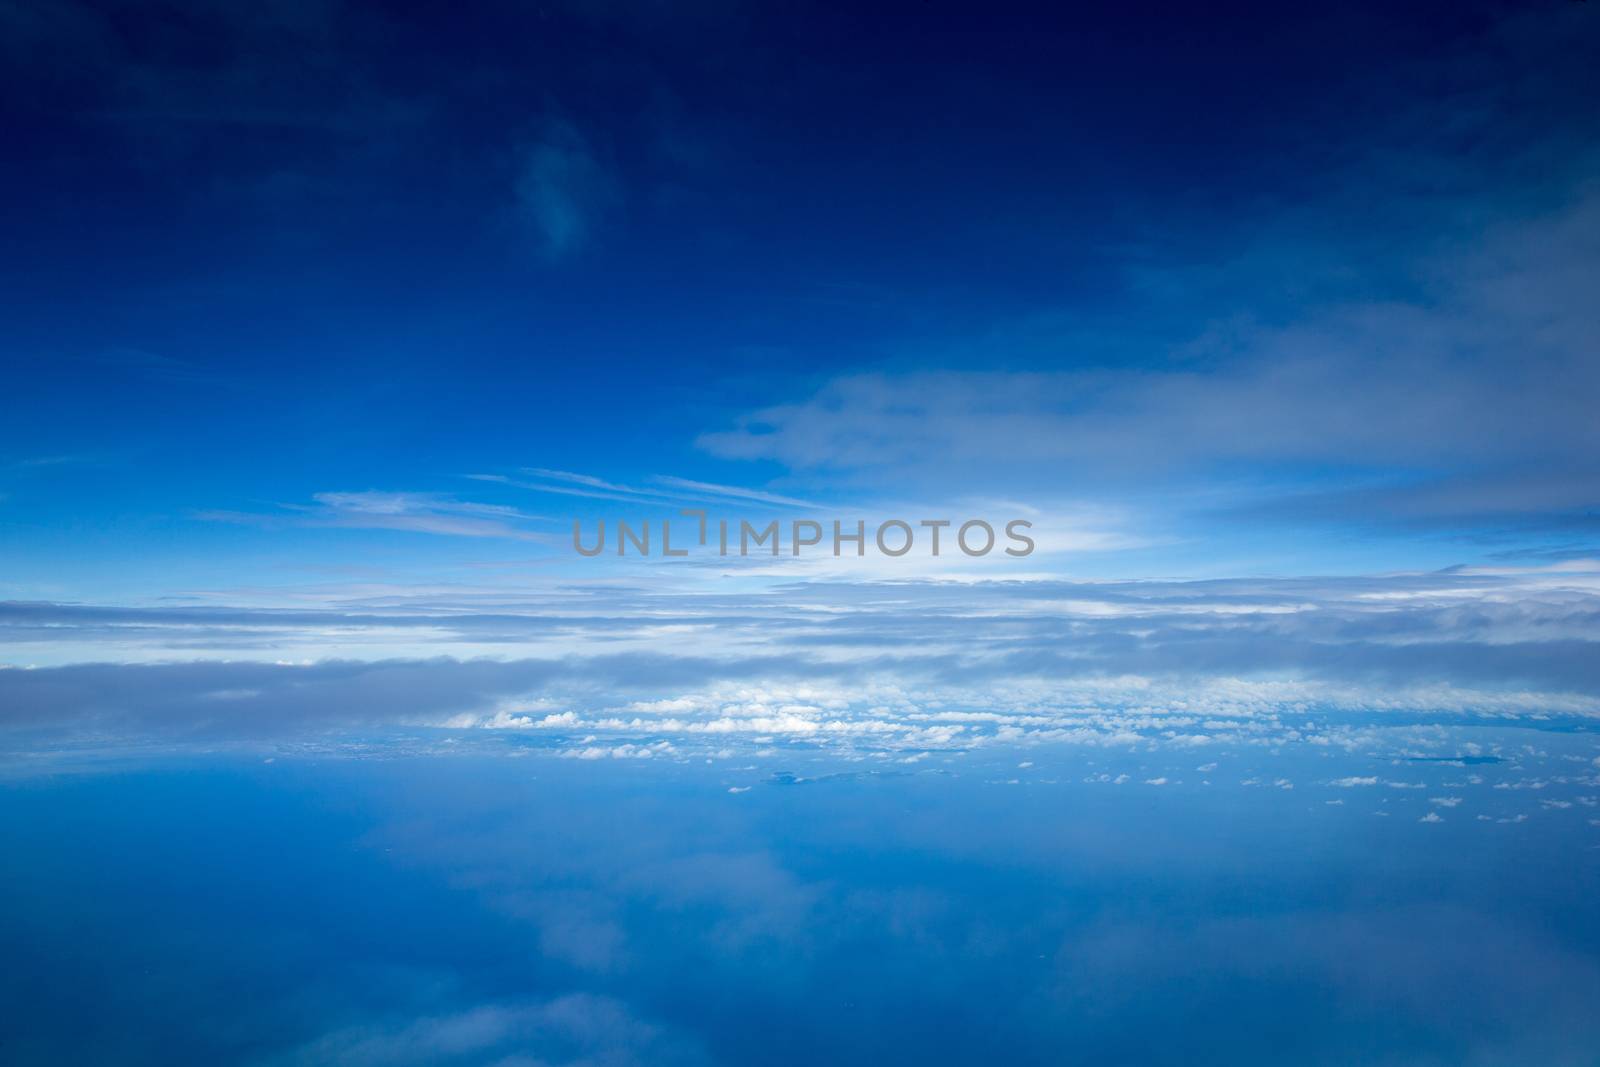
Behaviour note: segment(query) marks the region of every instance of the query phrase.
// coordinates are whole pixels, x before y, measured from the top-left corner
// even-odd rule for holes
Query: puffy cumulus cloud
[[[668,741],[659,741],[652,744],[636,744],[626,743],[610,747],[591,745],[565,750],[560,754],[564,757],[583,760],[614,759],[648,759],[660,754],[670,754],[676,751],[675,747]]]

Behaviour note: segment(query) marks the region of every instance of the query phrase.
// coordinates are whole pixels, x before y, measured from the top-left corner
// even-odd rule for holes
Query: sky
[[[1371,680],[1522,692],[1590,708],[1600,377],[1592,269],[1599,239],[1592,13],[1582,4],[1045,15],[960,9],[777,12],[721,3],[672,9],[484,4],[469,17],[310,2],[253,13],[200,3],[148,11],[126,5],[6,5],[6,88],[6,226],[5,407],[0,426],[0,584],[8,666],[275,661],[651,656],[716,684],[732,659],[907,660],[964,647],[973,681],[1001,670],[1370,687]],[[573,523],[695,527],[681,509],[785,530],[779,557],[583,558],[573,550]],[[790,552],[792,522],[879,523],[950,519],[944,556]],[[952,554],[947,539],[967,520],[1028,521],[1037,549],[1023,558]]]
[[[461,10],[313,0],[261,5],[0,0],[0,792],[5,850],[25,860],[0,885],[0,943],[33,960],[39,981],[0,985],[8,1059],[144,1062],[181,1043],[196,1062],[722,1063],[881,1060],[898,1040],[912,1062],[1059,1062],[1063,1046],[1120,1062],[1589,1063],[1600,952],[1584,902],[1596,880],[1600,643],[1600,10],[1585,2],[1127,7],[482,3]],[[161,1001],[162,989],[205,986],[205,1028]],[[884,1021],[805,1025],[793,1013],[821,1001]],[[993,552],[961,552],[958,530],[980,520],[998,533]],[[88,972],[105,984],[95,1026],[75,1025]],[[742,524],[778,523],[778,548],[737,548]],[[652,551],[619,550],[619,523],[653,532]],[[875,541],[898,521],[913,540],[900,556]],[[950,1032],[910,1030],[938,1003]],[[129,896],[86,899],[91,873]],[[864,539],[832,551],[833,524]]]
[[[9,595],[34,600],[178,596],[225,580],[286,584],[298,568],[372,558],[439,565],[527,545],[423,544],[378,530],[518,531],[559,537],[583,499],[475,479],[554,469],[632,486],[679,478],[864,509],[1015,499],[1132,556],[1067,558],[1060,569],[1123,576],[1343,571],[1472,562],[1501,551],[1588,553],[1593,532],[1595,320],[1588,281],[1595,246],[1593,17],[1581,4],[1341,7],[1337,10],[1000,17],[985,11],[767,13],[730,4],[628,13],[607,5],[484,6],[470,19],[306,2],[245,16],[224,5],[177,5],[155,18],[132,6],[8,5],[6,100],[8,221],[4,502]]]
[[[1586,814],[1568,755],[1593,753],[1593,740],[1547,734],[1534,755],[1464,766],[1365,758],[1354,766],[1309,751],[1103,754],[1088,768],[1072,750],[1034,751],[1031,767],[979,751],[943,775],[858,765],[844,772],[785,753],[787,777],[737,761],[710,769],[663,759],[606,761],[410,753],[385,759],[158,761],[8,788],[0,845],[25,862],[0,882],[6,967],[0,994],[14,1008],[0,1024],[9,1062],[396,1064],[1039,1063],[1592,1064],[1600,866],[1571,845]],[[1518,749],[1531,732],[1503,727],[1477,739]]]

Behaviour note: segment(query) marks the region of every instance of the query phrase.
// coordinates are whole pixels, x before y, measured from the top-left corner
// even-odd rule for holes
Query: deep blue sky
[[[326,493],[428,493],[547,517],[528,526],[557,536],[580,503],[462,478],[539,467],[635,484],[663,474],[886,510],[1000,496],[1052,514],[1092,512],[1118,541],[1180,546],[1116,561],[1067,559],[1067,570],[1124,574],[1342,570],[1459,563],[1518,546],[1583,553],[1593,527],[1595,326],[1583,270],[1594,250],[1592,13],[1581,4],[1035,10],[939,5],[880,11],[703,6],[483,5],[468,13],[306,3],[249,14],[224,5],[14,5],[6,8],[4,287],[5,418],[0,421],[0,523],[12,596],[170,595],[158,580],[112,590],[117,562],[134,553],[180,585],[184,567],[262,580],[261,563],[328,565],[388,552],[407,560],[500,551],[357,534],[325,539],[249,529]]]

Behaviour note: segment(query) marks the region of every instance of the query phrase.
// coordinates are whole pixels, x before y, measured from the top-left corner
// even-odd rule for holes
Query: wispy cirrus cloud
[[[651,488],[622,484],[588,474],[545,468],[528,467],[519,469],[520,477],[488,473],[469,474],[469,479],[501,484],[540,493],[648,504],[679,502],[749,502],[796,508],[817,508],[822,505],[768,491],[660,475],[653,476],[651,481],[662,488]]]
[[[695,493],[788,507],[816,509],[822,506],[812,502],[763,491],[667,476],[657,476],[654,481],[669,487]]]
[[[360,491],[313,493],[313,504],[282,504],[276,512],[249,512],[210,509],[194,514],[201,520],[267,526],[293,525],[337,528],[409,531],[447,536],[501,538],[532,541],[552,541],[551,535],[526,529],[524,525],[542,518],[507,506],[465,501],[441,494],[406,492]]]

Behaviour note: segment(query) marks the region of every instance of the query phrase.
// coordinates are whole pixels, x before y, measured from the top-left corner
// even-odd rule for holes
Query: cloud
[[[815,508],[820,506],[806,501],[765,491],[660,475],[651,480],[664,488],[656,489],[624,485],[588,474],[527,466],[520,473],[541,480],[531,481],[495,474],[470,474],[469,479],[503,484],[536,492],[653,505],[688,502],[726,504],[730,501],[744,501],[788,507]]]
[[[563,119],[547,120],[534,142],[525,149],[515,183],[514,194],[518,216],[547,260],[557,261],[571,257],[592,243],[608,215],[615,210],[621,195],[620,185],[607,167],[600,162],[588,140],[573,123]]]
[[[1591,354],[1600,332],[1585,302],[1553,308],[1483,310],[1494,304],[1474,285],[1423,308],[1383,306],[1340,309],[1294,326],[1252,328],[1202,370],[1175,363],[1117,370],[1012,372],[962,371],[860,374],[833,380],[810,398],[756,410],[728,429],[701,434],[700,446],[723,459],[778,461],[791,469],[859,473],[870,478],[936,477],[939,473],[1030,481],[1043,469],[1065,470],[1079,492],[1137,483],[1158,485],[1244,463],[1281,469],[1288,464],[1353,469],[1350,488],[1287,500],[1299,515],[1379,514],[1414,520],[1580,513],[1595,504],[1599,469],[1585,458],[1600,453],[1600,432],[1588,412],[1600,389],[1600,372]],[[1599,195],[1571,211],[1565,225],[1585,230],[1584,242],[1600,242]],[[1518,280],[1542,274],[1536,262],[1516,267]]]
[[[262,1061],[262,1067],[339,1062],[354,1067],[399,1067],[441,1064],[602,1064],[624,1067],[655,1065],[682,1067],[710,1062],[694,1041],[636,1017],[624,1002],[608,997],[580,993],[549,999],[489,1003],[444,1014],[363,1022],[333,1030],[285,1054]]]
[[[1563,563],[1536,568],[1482,568],[1371,576],[1183,581],[782,582],[716,586],[651,581],[413,588],[363,585],[261,590],[284,607],[238,604],[135,606],[0,602],[5,660],[20,666],[60,663],[62,672],[0,670],[9,718],[20,723],[81,682],[76,713],[137,712],[146,681],[164,677],[180,691],[148,697],[151,712],[195,717],[209,728],[264,728],[325,706],[353,719],[438,722],[453,714],[529,720],[570,712],[585,722],[677,719],[693,732],[782,732],[845,736],[878,727],[925,728],[1068,730],[1082,713],[1139,707],[1163,715],[1170,745],[1226,744],[1229,736],[1206,717],[1336,709],[1345,714],[1600,715],[1600,661],[1594,636],[1600,616],[1600,569]],[[415,518],[423,503],[389,494],[357,494],[318,504],[360,523]],[[369,682],[397,671],[415,679],[411,691],[318,695],[370,672]],[[196,693],[261,691],[272,695],[223,703],[183,695],[190,669]],[[468,506],[452,522],[501,522],[492,506]],[[760,687],[737,700],[719,694],[725,683]],[[503,702],[530,696],[556,701],[533,709]],[[86,662],[126,661],[120,698],[115,667]]]
[[[1500,27],[1433,77],[1458,89],[1398,109],[1356,143],[1329,147],[1301,207],[1283,207],[1232,221],[1224,238],[1208,228],[1203,248],[1186,257],[1181,235],[1151,245],[1148,262],[1130,268],[1117,320],[1109,326],[1065,309],[994,327],[988,334],[910,345],[881,369],[839,374],[804,396],[775,398],[701,434],[699,447],[724,459],[777,462],[790,470],[877,486],[1031,486],[1107,499],[1181,488],[1203,509],[1253,521],[1269,516],[1299,522],[1521,525],[1591,529],[1600,491],[1600,428],[1591,414],[1600,396],[1600,319],[1587,282],[1600,249],[1600,187],[1593,182],[1594,154],[1569,103],[1592,94],[1592,73],[1532,60],[1521,23]],[[1534,124],[1516,121],[1528,97],[1551,101]],[[1142,322],[1137,351],[1126,351],[1129,320]]]
[[[504,744],[565,753],[580,759],[676,759],[790,739],[842,753],[897,753],[990,748],[1010,750],[1051,743],[1119,750],[1142,745],[1184,752],[1183,732],[1203,720],[1223,747],[1311,744],[1356,752],[1374,743],[1370,730],[1468,722],[1433,690],[1390,695],[1389,707],[1376,707],[1369,693],[1205,679],[1165,685],[1145,678],[1101,682],[995,680],[970,688],[942,684],[921,665],[881,661],[859,667],[789,659],[695,660],[623,654],[558,660],[397,660],[295,664],[228,662],[135,665],[87,664],[29,670],[0,667],[0,738],[46,751],[61,743],[95,739],[102,744],[285,741],[363,752],[370,742],[429,750],[443,742],[503,750]],[[630,711],[630,693],[693,692],[695,712]],[[1519,698],[1496,712],[1498,723],[1539,725],[1548,719],[1547,704]],[[1467,707],[1493,705],[1492,693],[1456,695]],[[1373,785],[1371,776],[1334,779],[1333,786]],[[1422,790],[1421,783],[1390,783]]]
[[[313,493],[313,505],[283,504],[279,513],[265,513],[213,510],[198,511],[194,516],[202,520],[266,526],[291,525],[365,529],[399,530],[450,536],[503,538],[530,541],[553,541],[553,536],[520,528],[518,524],[542,518],[506,506],[476,503],[433,493],[363,491]]]
[[[820,505],[795,498],[767,492],[666,476],[657,476],[656,481],[669,487],[697,493],[789,507],[817,509]]]

